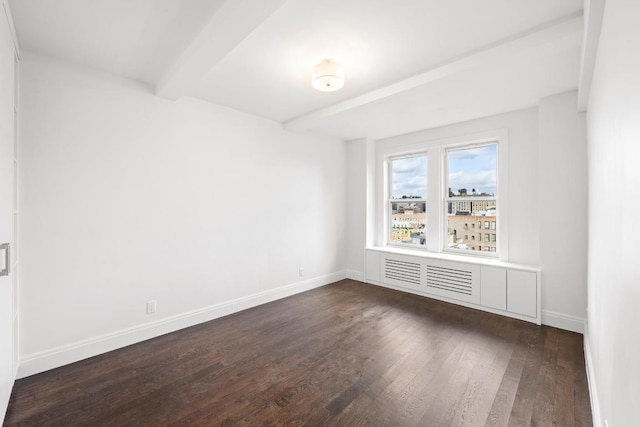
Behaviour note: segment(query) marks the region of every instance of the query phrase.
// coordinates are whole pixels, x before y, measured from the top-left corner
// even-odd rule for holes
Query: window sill
[[[439,253],[429,252],[425,250],[417,249],[408,249],[389,246],[384,247],[378,246],[372,246],[365,249],[378,252],[412,256],[416,257],[456,262],[496,267],[513,268],[526,271],[536,272],[540,272],[540,268],[531,266],[502,261],[492,258],[488,258],[472,256],[459,255],[447,253]]]

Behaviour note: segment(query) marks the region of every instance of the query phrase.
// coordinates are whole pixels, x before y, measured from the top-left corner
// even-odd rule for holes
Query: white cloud
[[[479,193],[484,192],[491,194],[496,194],[496,174],[495,170],[485,170],[483,171],[461,171],[451,172],[449,175],[449,185],[454,193],[457,193],[459,189],[466,188],[470,194],[473,188]]]
[[[427,180],[426,173],[426,156],[407,158],[393,160],[391,165],[392,171],[392,197],[415,196],[426,197],[426,184]]]

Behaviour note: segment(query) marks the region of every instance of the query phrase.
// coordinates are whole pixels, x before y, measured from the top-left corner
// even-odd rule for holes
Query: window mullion
[[[443,175],[442,169],[443,165],[442,158],[442,148],[432,148],[428,150],[428,164],[427,173],[428,185],[427,190],[428,210],[426,240],[429,251],[436,252],[441,252],[443,238],[441,225],[443,220],[442,197],[441,191]]]

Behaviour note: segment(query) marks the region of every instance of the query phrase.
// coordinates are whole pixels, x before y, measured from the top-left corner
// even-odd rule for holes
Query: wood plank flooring
[[[349,280],[343,281],[17,381],[14,388],[5,422],[5,426],[233,426],[238,425],[255,426],[512,426],[591,426],[591,416],[581,335],[536,325]]]

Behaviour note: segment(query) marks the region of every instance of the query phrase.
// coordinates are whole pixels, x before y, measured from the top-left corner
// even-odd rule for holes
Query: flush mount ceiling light
[[[312,74],[312,85],[316,90],[327,92],[339,90],[344,84],[344,73],[341,65],[334,62],[330,59],[324,59],[321,63],[313,67]]]

